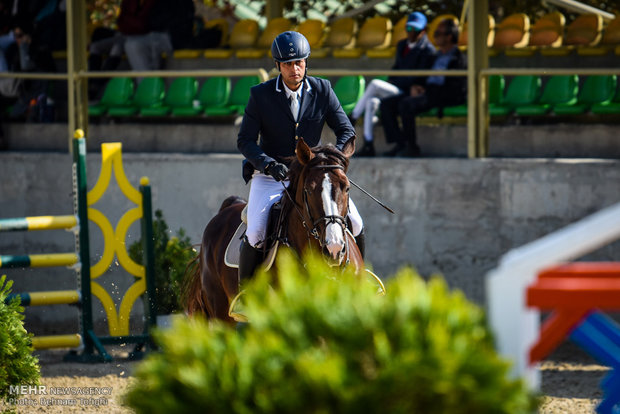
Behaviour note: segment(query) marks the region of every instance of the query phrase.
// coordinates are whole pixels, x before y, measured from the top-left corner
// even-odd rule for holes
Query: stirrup
[[[249,321],[249,320],[246,315],[240,312],[235,311],[235,305],[236,307],[238,301],[243,294],[245,294],[245,290],[241,290],[232,300],[230,303],[228,314],[231,318],[237,322],[246,323]]]
[[[367,269],[363,269],[368,273],[369,273],[372,278],[371,280],[375,281],[377,283],[378,287],[377,294],[384,296],[386,295],[386,290],[384,285],[381,279],[373,272],[370,269],[366,268]]]

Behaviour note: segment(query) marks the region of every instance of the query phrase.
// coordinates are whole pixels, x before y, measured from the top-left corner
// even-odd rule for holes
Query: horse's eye
[[[346,187],[345,190],[346,193],[349,193],[350,191],[350,187]]]

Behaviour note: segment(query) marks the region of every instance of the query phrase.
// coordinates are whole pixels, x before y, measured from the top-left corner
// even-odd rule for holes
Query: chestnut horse
[[[359,274],[363,269],[363,259],[352,235],[346,230],[350,183],[346,175],[350,157],[355,152],[354,137],[344,145],[342,152],[331,145],[310,148],[301,137],[296,145],[296,157],[292,160],[289,172],[289,184],[282,198],[282,213],[284,218],[285,238],[281,241],[288,245],[300,256],[308,248],[320,251],[329,263],[336,266],[354,265]],[[237,295],[239,286],[238,270],[225,265],[225,251],[241,221],[241,213],[246,204],[245,200],[231,195],[222,204],[219,211],[207,225],[204,232],[200,251],[193,266],[187,266],[192,270],[186,274],[183,286],[185,311],[190,315],[198,313],[208,317],[233,322],[229,314],[229,302]],[[337,212],[330,208],[335,204]]]

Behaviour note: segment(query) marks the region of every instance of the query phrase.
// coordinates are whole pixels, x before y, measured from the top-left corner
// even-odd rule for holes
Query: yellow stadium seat
[[[323,47],[312,51],[312,56],[315,58],[323,58],[328,56],[332,50],[337,48],[341,49],[354,47],[356,39],[357,27],[357,23],[353,18],[346,17],[334,21],[329,27],[329,31],[325,41]]]
[[[376,16],[368,19],[364,22],[357,35],[356,43],[356,47],[350,48],[341,48],[332,50],[332,55],[337,58],[358,58],[362,56],[366,50],[373,49],[381,49],[390,46],[392,23],[387,17]]]
[[[217,19],[212,19],[205,22],[205,29],[218,28],[222,33],[222,34],[218,48],[220,48],[229,43],[229,39],[230,33],[230,26],[228,21],[224,18],[215,18]]]
[[[616,15],[616,17],[610,22],[606,26],[603,31],[602,37],[598,46],[586,46],[577,48],[578,55],[599,56],[605,55],[614,49],[619,50],[620,46],[620,15]]]
[[[222,18],[215,19],[209,20],[204,22],[204,28],[207,29],[216,28],[220,30],[222,34],[217,48],[221,48],[227,43],[228,29],[229,24],[227,20]],[[180,49],[174,51],[173,55],[175,59],[193,59],[203,57],[205,49]]]
[[[464,51],[466,50],[468,42],[468,23],[466,20],[460,30],[459,35],[458,45],[461,50]],[[488,25],[487,46],[492,47],[494,39],[495,29],[495,20],[493,16],[489,14],[488,17]]]
[[[259,37],[256,46],[251,48],[242,48],[236,51],[236,58],[260,58],[268,54],[270,56],[270,50],[274,39],[281,33],[290,30],[292,27],[292,23],[286,18],[281,17],[270,20],[264,30]]]
[[[529,43],[529,37],[530,21],[528,16],[523,13],[515,13],[507,17],[498,24],[496,26],[493,47],[489,51],[489,56],[495,56],[509,48],[523,48]]]
[[[530,36],[529,43],[526,47],[520,48],[507,49],[504,53],[508,56],[533,56],[539,49],[543,54],[545,49],[556,48],[562,46],[565,22],[565,18],[563,14],[557,11],[554,11],[543,16],[536,21],[530,30]]]
[[[446,19],[452,19],[458,26],[459,21],[457,16],[450,14],[443,14],[435,17],[428,25],[427,34],[428,32],[428,37],[431,42],[435,46],[436,46],[433,34],[437,28],[440,22]]]
[[[395,56],[396,48],[397,43],[401,40],[406,38],[407,36],[406,28],[405,28],[408,17],[408,15],[404,15],[392,28],[391,40],[389,46],[382,48],[376,48],[370,49],[366,51],[366,55],[370,58],[391,58]]]
[[[258,38],[259,29],[258,24],[255,20],[248,19],[244,19],[237,22],[234,26],[230,36],[229,43],[230,49],[219,48],[217,49],[209,49],[205,50],[204,55],[205,58],[221,58],[226,59],[232,57],[236,50],[254,47]]]
[[[595,14],[587,14],[578,16],[567,28],[565,39],[565,45],[586,46],[594,46],[598,44],[602,36],[602,16]]]
[[[317,49],[321,47],[325,39],[325,23],[317,19],[308,19],[299,24],[296,30],[300,33],[304,35],[308,41],[312,50]]]
[[[575,49],[588,46],[594,46],[598,44],[602,36],[602,17],[595,14],[585,14],[579,16],[566,27],[565,34],[562,47],[541,50],[541,54],[548,56],[566,56],[573,52]]]

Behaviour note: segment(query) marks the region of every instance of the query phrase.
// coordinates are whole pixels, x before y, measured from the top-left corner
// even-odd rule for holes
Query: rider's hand
[[[286,179],[288,174],[288,168],[284,164],[276,162],[271,162],[265,169],[265,173],[273,177],[277,181],[282,181]]]

